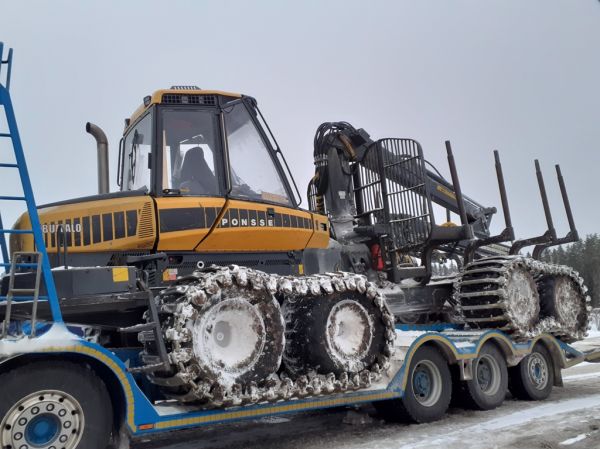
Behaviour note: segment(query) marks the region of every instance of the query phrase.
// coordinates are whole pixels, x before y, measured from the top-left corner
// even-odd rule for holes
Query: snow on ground
[[[541,402],[518,401],[508,398],[502,407],[489,412],[469,411],[456,408],[451,409],[446,418],[436,423],[419,425],[391,424],[383,422],[370,405],[352,410],[343,408],[260,419],[255,421],[176,432],[134,442],[131,449],[364,449],[563,449],[600,449],[600,364],[584,363],[564,371],[564,388],[555,388],[549,400]],[[587,340],[600,346],[600,335]]]

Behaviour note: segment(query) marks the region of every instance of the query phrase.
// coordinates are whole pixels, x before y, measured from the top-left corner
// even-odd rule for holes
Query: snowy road
[[[202,429],[169,434],[133,443],[132,449],[357,449],[432,449],[436,448],[453,449],[473,448],[480,449],[575,449],[600,448],[600,364],[584,364],[564,371],[565,388],[555,388],[550,398],[542,402],[527,402],[508,399],[501,408],[487,412],[466,411],[452,408],[445,419],[436,423],[421,425],[389,424],[382,422],[369,406],[356,411],[340,409],[264,419],[232,425],[207,427]]]

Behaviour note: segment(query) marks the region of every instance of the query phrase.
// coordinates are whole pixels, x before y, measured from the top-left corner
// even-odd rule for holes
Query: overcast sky
[[[600,161],[600,4],[599,0],[397,1],[313,1],[213,1],[150,1],[46,2],[0,1],[0,39],[15,49],[12,94],[38,204],[97,192],[95,143],[83,128],[89,120],[105,129],[111,144],[111,187],[116,190],[114,166],[124,120],[150,92],[176,84],[195,84],[205,88],[240,92],[256,97],[286,156],[302,192],[312,174],[312,141],[317,126],[324,121],[348,121],[367,130],[373,137],[413,137],[421,142],[427,158],[448,174],[443,140],[451,139],[464,192],[486,206],[499,205],[492,150],[500,149],[517,237],[529,237],[544,232],[545,224],[534,172],[533,158],[541,159],[557,229],[562,234],[568,230],[554,174],[554,163],[561,164],[581,235],[600,231],[598,188]],[[12,225],[19,212],[15,205],[2,203],[3,219]],[[2,188],[12,181],[5,171],[0,176]],[[495,217],[495,231],[504,224],[501,216]]]

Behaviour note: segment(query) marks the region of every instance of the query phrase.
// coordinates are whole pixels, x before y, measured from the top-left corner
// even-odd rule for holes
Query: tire
[[[579,287],[573,279],[565,275],[544,275],[537,282],[538,289],[540,297],[540,316],[543,318],[548,317],[555,318],[560,324],[564,333],[568,336],[574,335],[587,331],[588,319],[587,305],[585,295],[581,293]]]
[[[402,398],[378,402],[374,404],[384,419],[395,422],[406,421],[417,423],[424,423],[431,422],[441,419],[445,414],[449,406],[452,394],[452,382],[450,370],[446,360],[436,348],[426,346],[419,349],[412,358],[408,372],[408,378],[407,385]]]
[[[468,408],[479,410],[490,410],[496,408],[502,404],[505,398],[508,387],[508,371],[505,358],[502,352],[493,344],[489,343],[483,346],[478,357],[473,362],[473,379],[468,381],[461,381],[459,385],[460,391],[464,405]]]
[[[265,291],[252,292],[248,289],[233,287],[223,289],[221,295],[214,299],[213,303],[204,309],[193,325],[193,349],[198,370],[202,379],[219,384],[223,383],[225,376],[230,377],[230,382],[246,386],[252,382],[261,383],[270,375],[277,371],[281,363],[284,344],[284,323],[279,304],[273,295]]]
[[[516,398],[524,400],[533,400],[538,401],[546,399],[550,394],[552,390],[554,382],[554,369],[553,360],[547,349],[542,344],[537,344],[531,353],[516,366],[509,369],[509,388],[511,392]]]
[[[88,369],[76,363],[47,361],[31,363],[0,375],[0,447],[36,449],[62,448],[69,449],[105,449],[108,444],[113,424],[112,404],[104,383]]]
[[[178,364],[172,364],[169,371],[152,373],[148,376],[151,382],[159,386],[165,396],[184,402],[200,401],[218,406],[238,397],[241,392],[248,392],[262,386],[280,367],[285,343],[283,314],[272,289],[266,287],[272,281],[266,273],[235,267],[215,267],[208,271],[180,279],[157,296],[157,301],[166,349],[172,360],[178,360]],[[153,342],[144,340],[145,354],[155,355]]]
[[[285,299],[283,309],[286,325],[286,344],[283,360],[286,370],[293,376],[305,375],[310,371],[316,371],[321,374],[357,373],[371,367],[383,352],[386,344],[385,335],[386,330],[381,311],[366,295],[358,292],[348,291],[342,293],[338,292],[325,296],[309,296],[296,299]]]

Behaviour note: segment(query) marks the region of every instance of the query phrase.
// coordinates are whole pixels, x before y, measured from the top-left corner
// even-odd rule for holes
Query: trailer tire
[[[112,404],[104,383],[90,370],[78,364],[62,361],[41,361],[28,364],[0,375],[0,447],[24,448],[46,448],[55,447],[69,449],[105,449],[108,444],[113,422]]]
[[[442,418],[445,414],[449,406],[452,394],[452,380],[450,370],[446,360],[436,348],[426,346],[419,348],[412,358],[408,371],[408,378],[406,387],[402,398],[378,402],[374,404],[384,419],[395,422],[402,421],[421,423],[433,422]]]
[[[473,379],[460,382],[459,386],[464,405],[468,408],[479,410],[491,410],[501,405],[505,398],[508,386],[508,371],[505,358],[503,354],[494,344],[488,343],[482,347],[478,357],[473,362]]]
[[[517,366],[510,368],[509,373],[509,389],[516,398],[524,400],[533,400],[538,401],[546,399],[550,394],[552,390],[554,382],[554,371],[553,360],[548,350],[542,344],[536,344],[529,355],[522,360]]]

